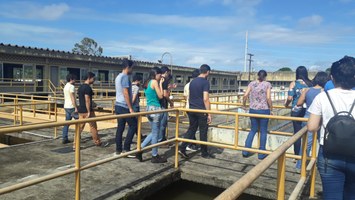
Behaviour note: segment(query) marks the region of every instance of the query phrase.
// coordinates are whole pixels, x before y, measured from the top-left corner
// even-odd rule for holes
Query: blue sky
[[[135,0],[102,0],[98,1],[88,0],[55,1],[51,0],[10,1],[0,0],[0,42],[13,44],[71,51],[75,43],[80,41],[84,37],[91,37],[103,47],[105,56],[113,56],[130,55],[136,59],[156,62],[164,52],[169,51],[173,56],[173,63],[177,65],[197,67],[204,63],[208,64],[214,69],[235,71],[244,70],[244,57],[245,31],[249,30],[249,52],[255,54],[253,66],[256,70],[265,69],[269,71],[274,71],[282,67],[288,67],[295,68],[300,65],[304,65],[312,70],[326,69],[333,62],[346,55],[355,56],[355,0],[300,0],[296,1],[274,0]],[[168,63],[168,57],[164,57],[164,62]]]

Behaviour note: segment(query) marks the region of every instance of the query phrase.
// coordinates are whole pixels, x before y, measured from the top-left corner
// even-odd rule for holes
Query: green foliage
[[[86,55],[101,56],[103,52],[103,48],[102,47],[98,45],[96,41],[90,38],[86,37],[82,39],[80,43],[76,43],[74,46],[74,48],[72,50],[73,53],[80,53]]]
[[[282,68],[281,68],[277,71],[284,72],[292,72],[292,69],[288,67],[284,67]]]
[[[330,73],[331,69],[332,68],[327,68],[325,72],[328,73]]]

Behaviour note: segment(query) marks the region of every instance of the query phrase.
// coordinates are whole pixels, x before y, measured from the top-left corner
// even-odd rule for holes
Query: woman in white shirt
[[[320,146],[317,164],[322,181],[323,191],[323,199],[355,199],[355,154],[350,156],[339,154],[324,154],[323,150],[324,140],[324,130],[321,130],[320,139]],[[343,111],[350,112],[355,117],[355,109],[351,110],[351,108],[355,101],[355,91],[351,90],[355,85],[355,58],[346,56],[344,58],[334,63],[331,68],[331,76],[336,88],[327,92],[337,112],[341,112]],[[313,132],[317,131],[320,127],[326,127],[328,122],[334,115],[332,107],[326,93],[322,91],[314,100],[308,111],[311,113],[308,123],[308,130]],[[345,130],[355,134],[355,127]],[[340,150],[343,146],[339,146]]]

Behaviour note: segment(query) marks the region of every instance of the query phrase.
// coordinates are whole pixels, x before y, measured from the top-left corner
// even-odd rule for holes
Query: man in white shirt
[[[183,94],[186,101],[186,107],[188,110],[189,106],[189,88],[191,81],[195,78],[199,76],[199,69],[195,69],[192,73],[192,76],[190,82],[185,85],[184,88],[184,94]]]
[[[75,87],[74,85],[76,80],[76,76],[72,74],[68,74],[66,78],[67,80],[67,82],[63,90],[64,95],[64,99],[65,119],[68,120],[72,120],[72,113],[77,112],[78,112],[77,107],[75,93]],[[69,126],[64,126],[63,128],[62,143],[65,144],[72,142],[68,140],[68,132]]]
[[[322,130],[320,136],[320,145],[317,164],[322,181],[323,191],[323,199],[355,199],[355,156],[338,155],[338,154],[325,155],[323,152],[324,138],[324,130]],[[328,93],[331,100],[337,112],[348,111],[355,117],[355,109],[350,111],[355,99],[355,91],[351,89],[355,86],[355,58],[346,56],[344,58],[334,63],[331,68],[331,76],[335,86],[335,89],[329,90]],[[320,127],[326,127],[329,121],[334,115],[334,113],[330,102],[325,92],[322,92],[315,98],[308,111],[311,113],[308,123],[308,130],[313,132],[317,131]],[[346,131],[355,131],[355,126],[354,128]]]

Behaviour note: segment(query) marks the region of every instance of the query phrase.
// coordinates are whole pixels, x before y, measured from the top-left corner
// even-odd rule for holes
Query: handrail
[[[224,195],[228,194],[227,196],[219,199],[233,199],[246,188],[264,171],[277,159],[279,168],[278,175],[278,180],[277,184],[278,188],[277,195],[280,200],[284,199],[285,169],[285,157],[295,157],[299,159],[300,156],[294,156],[286,154],[286,150],[302,136],[306,142],[307,134],[305,127],[289,139],[274,152],[238,146],[239,116],[289,120],[302,121],[307,121],[307,119],[290,117],[264,115],[248,114],[233,112],[187,109],[175,108],[173,109],[169,109],[157,111],[143,112],[128,114],[105,116],[101,116],[93,118],[42,124],[40,125],[29,125],[21,127],[4,128],[0,129],[0,135],[8,133],[19,132],[27,130],[31,130],[69,125],[75,125],[75,139],[76,143],[75,160],[75,167],[73,168],[27,181],[3,188],[0,188],[0,195],[56,178],[72,173],[75,173],[75,199],[80,199],[80,172],[87,169],[133,154],[138,152],[165,144],[171,143],[175,143],[175,168],[178,168],[179,164],[178,157],[178,142],[187,142],[237,150],[241,150],[259,153],[270,154],[267,158],[250,171],[241,179],[243,185],[237,187],[237,192],[235,192],[236,183],[232,185],[231,189],[226,189],[228,190],[220,195]],[[138,117],[138,128],[137,149],[118,156],[107,158],[81,166],[80,161],[80,143],[79,124],[83,123],[101,121],[123,118],[127,118],[128,117]],[[228,115],[235,116],[235,138],[234,145],[229,145],[185,139],[179,137],[179,113],[180,111],[200,113],[207,113],[219,115]],[[151,145],[141,150],[141,137],[140,132],[141,130],[142,116],[155,113],[164,113],[167,112],[176,112],[176,123],[175,138],[164,142]],[[302,149],[302,163],[301,178],[298,185],[302,183],[303,185],[306,175],[306,146],[304,142]],[[314,194],[315,170],[315,166],[310,166],[316,162],[314,162],[315,155],[312,154],[312,161],[307,168],[311,169],[311,197]],[[248,179],[253,180],[249,183],[244,181],[249,181]],[[315,141],[313,141],[313,146],[315,146]],[[295,188],[296,192],[299,188]]]
[[[308,128],[304,127],[293,136],[279,147],[271,154],[259,163],[246,174],[236,182],[217,197],[216,200],[233,200],[238,198],[244,191],[246,189],[266,170],[288,150],[296,141],[300,139],[307,130],[307,129]]]

